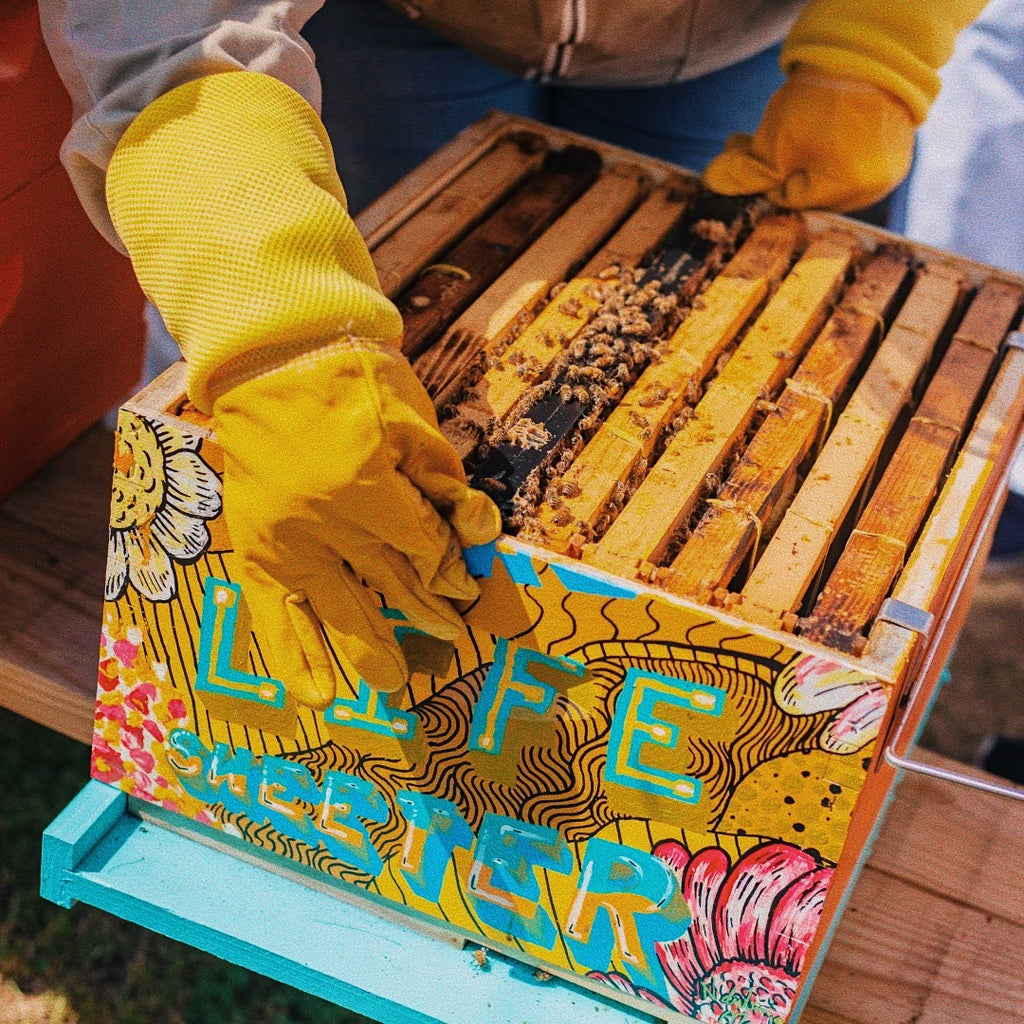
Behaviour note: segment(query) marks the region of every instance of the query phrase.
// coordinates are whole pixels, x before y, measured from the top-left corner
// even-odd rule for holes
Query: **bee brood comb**
[[[668,242],[649,265],[622,277],[609,289],[596,315],[554,366],[551,376],[525,397],[484,441],[486,452],[472,472],[472,484],[493,497],[509,525],[519,526],[523,515],[519,497],[527,488],[525,507],[536,507],[543,470],[554,467],[563,455],[570,457],[648,363],[660,339],[677,324],[686,305],[693,300],[702,284],[732,252],[740,238],[766,209],[759,201],[727,199],[706,193],[699,196]]]

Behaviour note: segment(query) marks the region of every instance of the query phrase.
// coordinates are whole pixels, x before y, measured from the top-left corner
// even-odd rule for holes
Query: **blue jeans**
[[[522,115],[701,171],[732,132],[753,131],[771,94],[783,81],[776,47],[723,70],[687,82],[656,88],[588,88],[541,84],[521,80],[433,34],[384,6],[379,0],[329,0],[302,32],[313,48],[324,87],[323,119],[333,142],[337,167],[355,213],[469,124],[494,109]]]

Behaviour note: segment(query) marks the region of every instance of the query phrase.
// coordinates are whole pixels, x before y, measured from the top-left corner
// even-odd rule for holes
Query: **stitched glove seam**
[[[211,407],[222,397],[237,386],[253,381],[267,378],[287,369],[302,369],[331,356],[348,352],[399,355],[398,340],[390,337],[365,337],[343,336],[325,345],[322,339],[305,339],[279,346],[266,347],[243,352],[219,368],[207,383],[206,391],[211,400]]]

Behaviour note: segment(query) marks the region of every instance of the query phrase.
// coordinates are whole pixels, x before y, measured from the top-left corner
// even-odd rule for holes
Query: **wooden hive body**
[[[139,526],[122,512],[131,479],[116,475],[111,549],[128,555],[109,569],[92,773],[209,835],[226,834],[417,919],[505,951],[675,1020],[733,1009],[738,1020],[787,1020],[805,989],[895,779],[880,751],[899,718],[918,724],[962,615],[992,525],[1024,408],[1024,353],[1004,346],[1019,317],[1022,282],[829,215],[778,215],[758,204],[725,204],[712,224],[693,180],[675,168],[498,114],[460,136],[359,218],[386,288],[404,310],[413,361],[476,482],[491,489],[517,533],[473,555],[482,593],[453,652],[414,632],[404,638],[413,676],[400,694],[379,694],[338,664],[344,688],[325,712],[297,706],[274,675],[275,654],[246,629],[219,497],[220,452],[207,422],[185,402],[179,365],[122,410],[117,444],[122,467],[144,452],[164,468],[152,517],[191,517],[196,541],[185,556],[140,555]],[[584,182],[542,209],[536,174],[562,173],[544,152],[589,145],[602,161],[569,160]]]

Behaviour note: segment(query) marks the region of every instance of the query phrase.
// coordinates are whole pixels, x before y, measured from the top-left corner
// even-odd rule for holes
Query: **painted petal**
[[[884,687],[877,685],[846,707],[830,722],[822,736],[821,742],[823,749],[840,754],[855,753],[876,738],[886,711],[888,696]]]
[[[843,707],[852,702],[869,688],[878,685],[864,679],[856,670],[815,656],[805,656],[791,663],[779,674],[774,687],[775,698],[780,707],[793,714],[808,715]]]
[[[821,868],[799,878],[780,897],[772,915],[769,940],[769,961],[772,966],[783,968],[795,977],[800,975],[808,945],[816,934],[827,892],[832,880],[833,868]]]
[[[695,922],[691,923],[685,934],[671,941],[657,944],[658,957],[670,986],[673,1005],[685,1011],[691,1007],[695,993],[695,985],[702,972],[701,964],[697,961],[690,937]],[[682,889],[686,866],[692,864],[691,855],[685,846],[677,840],[665,840],[654,846],[653,853],[666,864],[677,878]],[[692,915],[696,913],[691,900],[684,893]]]
[[[110,530],[109,535],[105,585],[105,600],[110,601],[115,601],[122,595],[126,587],[128,572],[128,559],[124,531]]]
[[[715,847],[709,847],[695,856],[687,867],[683,880],[683,894],[690,908],[693,918],[688,934],[691,940],[697,960],[704,971],[710,970],[715,964],[721,962],[721,952],[714,930],[714,910],[719,893],[728,874],[730,865],[728,857],[723,851]]]
[[[146,423],[149,429],[153,431],[165,455],[182,449],[185,445],[185,435],[180,429],[163,420],[151,420],[147,418]]]
[[[153,601],[167,601],[174,597],[176,590],[175,579],[171,560],[161,546],[150,539],[147,557],[137,530],[125,533],[129,570],[129,578],[133,586],[144,596]]]
[[[181,562],[189,563],[194,561],[206,550],[210,542],[209,532],[204,521],[188,515],[170,506],[164,506],[156,516],[151,526],[151,535],[172,557]]]
[[[645,988],[636,986],[625,976],[618,972],[609,972],[592,971],[587,973],[587,978],[601,982],[612,986],[627,994],[640,997],[661,1007],[668,1007],[669,1005],[655,993]]]
[[[715,927],[723,960],[742,959],[750,962],[767,959],[768,935],[771,910],[779,893],[802,875],[816,869],[819,865],[809,854],[789,844],[773,842],[750,851],[737,862],[719,893],[715,910]]]
[[[621,991],[634,996],[639,995],[639,991],[628,978],[617,972],[611,972],[591,971],[587,973],[587,978],[607,984]]]
[[[214,518],[221,510],[221,483],[215,472],[195,452],[180,450],[170,454],[165,461],[166,481],[166,501],[175,508],[203,519]]]
[[[689,1012],[693,1009],[697,988],[697,982],[703,973],[696,959],[687,933],[672,942],[656,945],[659,960],[667,981],[669,995],[672,1005],[683,1012]]]
[[[676,840],[670,839],[657,843],[653,849],[653,854],[665,863],[677,876],[681,877],[682,873],[690,859],[690,853],[683,844]]]

